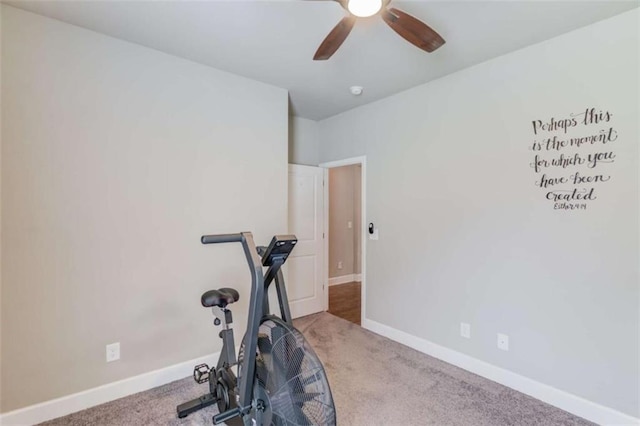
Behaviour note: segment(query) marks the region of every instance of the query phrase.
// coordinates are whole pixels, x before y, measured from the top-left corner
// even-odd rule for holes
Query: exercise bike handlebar
[[[262,315],[262,306],[257,303],[262,303],[264,296],[264,279],[261,258],[258,254],[251,232],[241,232],[243,233],[205,235],[201,237],[201,244],[212,244],[238,242],[242,243],[244,252],[251,274],[251,292],[246,335],[253,337],[253,342],[250,342],[250,347],[256,347],[259,326]],[[247,355],[242,362],[242,368],[243,374],[238,383],[239,405],[243,407],[251,405],[253,388],[253,379],[255,371],[255,349],[248,351]],[[221,413],[219,419],[226,418],[227,414],[235,416],[239,414],[234,411],[234,413]]]
[[[201,244],[212,244],[225,243],[238,242],[242,242],[244,237],[242,233],[238,233],[234,234],[223,234],[205,235],[201,237]]]

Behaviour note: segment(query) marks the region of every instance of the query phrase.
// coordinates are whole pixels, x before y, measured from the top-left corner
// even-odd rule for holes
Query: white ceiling
[[[19,0],[5,3],[236,74],[288,89],[293,115],[318,120],[387,96],[520,48],[548,39],[639,6],[640,0],[575,1],[393,1],[391,5],[409,13],[428,24],[443,36],[447,43],[433,54],[425,53],[402,39],[377,16],[359,19],[351,34],[333,57],[323,62],[312,61],[312,57],[319,44],[345,13],[337,2],[297,0],[227,1],[39,1]],[[364,93],[358,98],[350,94],[348,88],[353,85],[365,86]]]

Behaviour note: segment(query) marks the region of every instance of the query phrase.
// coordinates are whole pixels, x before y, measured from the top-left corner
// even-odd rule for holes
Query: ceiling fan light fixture
[[[350,13],[358,17],[368,17],[374,15],[380,11],[382,7],[382,0],[349,0],[347,6]]]

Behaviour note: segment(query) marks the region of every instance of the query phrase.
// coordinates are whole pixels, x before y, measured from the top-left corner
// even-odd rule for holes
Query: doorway
[[[325,177],[325,216],[327,233],[325,254],[327,279],[329,285],[328,298],[328,312],[360,326],[364,317],[363,301],[364,288],[363,284],[364,274],[364,208],[363,198],[364,168],[364,157],[337,162],[321,164],[326,168]]]

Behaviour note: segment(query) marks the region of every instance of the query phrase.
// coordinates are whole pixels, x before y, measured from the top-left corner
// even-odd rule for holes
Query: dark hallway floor
[[[361,284],[359,281],[331,286],[329,288],[329,308],[328,312],[334,315],[347,320],[356,324],[361,325]]]

